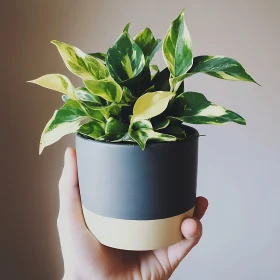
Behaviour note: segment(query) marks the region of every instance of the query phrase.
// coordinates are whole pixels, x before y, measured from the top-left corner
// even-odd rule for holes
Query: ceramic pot
[[[88,228],[102,244],[115,248],[129,250],[151,250],[169,246],[183,239],[181,232],[181,224],[184,219],[193,215],[196,195],[198,148],[198,137],[193,137],[184,141],[153,143],[148,143],[144,151],[135,143],[111,143],[92,140],[76,134],[76,143],[80,191],[84,217]],[[190,127],[185,127],[187,134],[197,134],[196,130]]]

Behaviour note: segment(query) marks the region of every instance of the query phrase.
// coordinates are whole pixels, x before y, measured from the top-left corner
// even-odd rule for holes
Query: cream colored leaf
[[[76,99],[75,93],[75,89],[71,82],[66,76],[59,74],[48,74],[36,79],[31,81],[27,81],[38,85],[39,85],[43,87],[57,91],[67,95],[70,99]]]
[[[106,78],[109,74],[108,70],[104,64],[94,57],[85,53],[78,48],[73,46],[56,40],[50,41],[57,47],[60,54],[67,68],[73,73],[83,79],[97,79],[97,80]]]
[[[89,91],[94,95],[99,96],[106,100],[110,102],[114,102],[119,103],[122,97],[123,92],[121,86],[112,79],[114,78],[105,78],[107,79],[99,80],[84,80],[84,82]]]
[[[134,106],[133,111],[133,115],[131,119],[131,123],[137,122],[137,121],[149,119],[156,116],[160,114],[166,109],[171,98],[175,96],[175,93],[171,92],[162,91],[158,91],[156,92],[150,92],[145,94],[140,97],[139,97]]]
[[[85,112],[81,108],[78,102],[73,100],[69,100],[59,109],[55,111],[54,115],[52,117],[46,125],[41,136],[39,152],[41,154],[44,148],[56,142],[65,135],[75,132],[80,128],[82,121],[89,119]]]
[[[211,105],[201,110],[196,116],[200,116],[215,117],[219,117],[224,115],[227,114],[226,109],[223,107],[212,103]]]
[[[46,127],[43,132],[41,137],[39,149],[39,154],[41,154],[44,148],[56,142],[62,138],[64,136],[68,134],[76,132],[80,127],[81,125],[81,121],[87,119],[87,117],[81,117],[76,120],[71,122],[63,123],[56,129],[55,129],[51,131],[47,131],[49,126],[53,119],[52,119],[47,123]]]

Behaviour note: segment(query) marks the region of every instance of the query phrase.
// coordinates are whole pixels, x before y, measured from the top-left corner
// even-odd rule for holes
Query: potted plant
[[[129,35],[129,24],[127,24],[119,38],[106,53],[96,53],[88,54],[73,46],[57,41],[53,41],[68,69],[83,80],[84,86],[75,88],[66,76],[58,74],[48,74],[30,82],[63,93],[64,105],[54,113],[42,133],[40,144],[40,154],[46,146],[59,140],[64,135],[76,132],[76,142],[80,190],[85,220],[89,228],[102,244],[117,248],[132,250],[150,250],[170,245],[182,239],[180,226],[183,219],[193,215],[196,193],[198,146],[199,132],[186,124],[222,124],[230,122],[245,125],[245,119],[238,114],[210,101],[201,93],[184,90],[184,79],[201,72],[225,80],[256,82],[236,60],[220,56],[201,56],[193,57],[191,39],[184,18],[184,9],[172,23],[163,41],[155,38],[151,30],[147,27],[133,38]],[[167,67],[160,71],[156,65],[150,63],[157,50],[161,50]]]

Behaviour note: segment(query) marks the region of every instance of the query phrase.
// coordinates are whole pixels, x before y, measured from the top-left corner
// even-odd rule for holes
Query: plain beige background
[[[200,139],[198,193],[209,197],[210,207],[204,219],[205,232],[201,243],[182,263],[172,278],[178,280],[250,280],[279,279],[280,240],[279,201],[280,194],[279,173],[280,140],[279,123],[279,70],[280,0],[196,0],[161,1],[143,0],[139,1],[117,0],[113,1],[89,0],[76,1],[72,0],[32,0],[16,1],[1,1],[1,117],[1,179],[0,278],[4,280],[60,280],[63,274],[62,260],[56,226],[58,206],[57,184],[62,166],[64,151],[67,145],[74,145],[73,137],[67,137],[44,151],[43,155],[38,157],[38,144],[42,129],[57,107],[61,105],[60,94],[24,82],[47,73],[66,73],[77,86],[81,82],[67,71],[54,46],[48,42],[53,38],[78,46],[88,52],[105,51],[119,35],[124,25],[132,19],[131,34],[135,34],[146,26],[151,27],[157,37],[163,37],[170,23],[178,14],[182,8],[186,7],[186,17],[193,41],[194,54],[224,55],[238,59],[263,87],[248,83],[228,82],[201,75],[186,80],[186,89],[203,92],[213,101],[242,114],[248,121],[247,127],[230,124],[222,127],[198,126],[200,133],[208,135]],[[163,68],[162,58],[158,54],[156,59]]]

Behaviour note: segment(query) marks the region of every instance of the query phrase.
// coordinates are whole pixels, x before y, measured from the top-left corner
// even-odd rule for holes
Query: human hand
[[[84,220],[79,192],[76,157],[75,149],[67,148],[65,155],[65,163],[59,185],[60,208],[58,218],[58,227],[64,263],[65,274],[63,280],[128,280],[157,280],[168,279],[182,260],[199,241],[202,234],[202,225],[199,220],[203,217],[208,205],[208,201],[203,197],[198,197],[196,203],[194,218],[189,218],[183,221],[181,229],[185,239],[169,247],[152,251],[128,251],[115,249],[102,245],[87,228]]]

